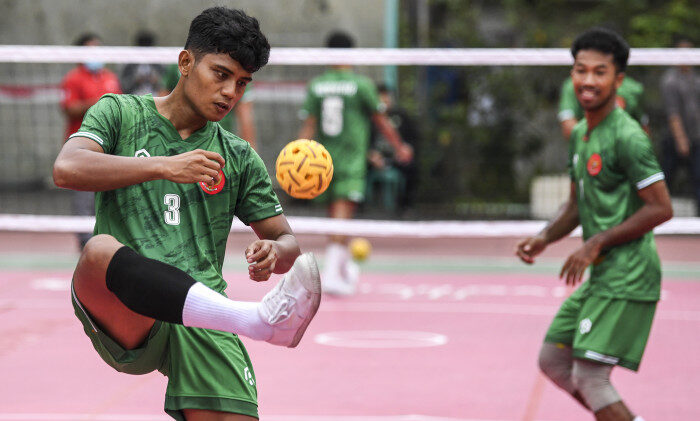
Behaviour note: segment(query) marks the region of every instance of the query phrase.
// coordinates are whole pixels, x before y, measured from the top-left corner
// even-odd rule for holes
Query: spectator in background
[[[121,83],[124,93],[139,95],[160,93],[163,89],[162,82],[162,77],[165,70],[164,65],[149,63],[130,63],[125,66],[121,74]],[[155,34],[147,30],[143,30],[138,32],[135,38],[135,45],[139,47],[150,47],[154,46],[156,41]]]
[[[88,109],[98,101],[103,94],[110,93],[121,93],[120,85],[116,74],[104,67],[104,63],[97,61],[91,61],[79,64],[66,74],[61,84],[63,95],[61,106],[67,120],[67,125],[64,140],[74,133],[79,131],[84,116]],[[73,191],[73,214],[78,215],[93,216],[95,211],[94,193],[85,191]],[[101,39],[96,34],[90,33],[81,34],[74,44],[78,46],[98,46],[102,45]],[[81,250],[92,235],[87,233],[79,233],[78,238]]]
[[[642,98],[644,91],[643,85],[630,77],[626,76],[617,92],[616,105],[623,109],[642,125],[645,132],[649,133],[648,124],[648,116],[645,115],[642,108]],[[564,81],[561,90],[558,117],[562,133],[567,140],[569,139],[574,126],[580,121],[584,114],[583,109],[576,98],[576,95],[571,76]]]
[[[373,122],[395,149],[398,162],[409,163],[412,158],[412,149],[401,138],[385,114],[385,107],[379,100],[375,85],[369,78],[356,74],[350,65],[334,65],[324,73],[309,81],[306,99],[300,114],[303,121],[298,137],[315,140],[324,145],[333,158],[334,174],[329,187],[317,200],[328,205],[328,213],[331,218],[350,219],[354,217],[357,205],[364,200],[368,145],[370,138],[370,127]],[[355,293],[359,279],[359,266],[351,259],[346,244],[346,236],[335,235],[330,237],[325,256],[323,277],[324,292],[339,295],[350,295]],[[354,39],[346,33],[338,31],[331,34],[326,41],[327,48],[353,48]]]
[[[219,123],[224,129],[233,133],[249,143],[255,150],[259,152],[257,144],[257,134],[254,119],[254,105],[253,101],[254,97],[253,83],[249,83],[246,87],[246,91],[243,96],[237,103],[233,109],[234,113],[230,113],[225,117]],[[167,66],[163,77],[164,89],[161,93],[161,96],[168,95],[176,85],[179,79],[180,75],[177,64]]]
[[[692,66],[682,65],[667,70],[662,77],[661,88],[664,100],[670,132],[670,136],[663,140],[662,153],[663,168],[669,185],[671,188],[677,167],[681,162],[689,167],[692,180],[693,197],[696,201],[698,211],[700,211],[700,75],[696,74]],[[692,48],[694,44],[686,39],[676,43],[676,48]]]
[[[386,138],[373,126],[371,143],[368,158],[370,165],[368,176],[368,197],[374,189],[373,183],[390,184],[394,181],[394,173],[400,177],[397,201],[396,205],[402,210],[409,208],[414,203],[415,190],[417,182],[417,168],[415,162],[403,163],[397,161],[394,149]],[[415,157],[417,154],[419,134],[414,120],[405,109],[396,105],[393,91],[385,83],[377,86],[380,101],[386,107],[386,114],[390,122],[398,132],[401,138],[413,148]],[[383,185],[384,190],[392,187]],[[386,176],[389,180],[382,182]]]

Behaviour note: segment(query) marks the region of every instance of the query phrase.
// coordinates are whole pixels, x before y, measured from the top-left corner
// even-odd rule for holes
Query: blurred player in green
[[[571,76],[564,81],[561,90],[558,117],[563,136],[568,140],[574,127],[584,117],[584,110],[579,102],[575,93],[573,82]],[[645,114],[642,108],[642,99],[644,91],[643,85],[630,77],[626,76],[617,92],[616,99],[616,105],[623,109],[641,124],[645,131],[648,132],[647,122],[648,118]]]
[[[567,258],[560,275],[569,286],[580,282],[587,268],[591,269],[590,277],[562,305],[546,334],[539,358],[540,369],[558,386],[570,394],[594,414],[598,421],[641,421],[632,414],[610,382],[611,371],[615,365],[637,371],[646,345],[660,292],[661,270],[652,229],[672,217],[669,193],[649,139],[638,123],[624,110],[616,105],[616,91],[623,82],[629,51],[627,43],[612,31],[594,28],[578,36],[571,47],[574,63],[571,74],[576,95],[586,115],[573,129],[570,142],[569,169],[571,180],[570,196],[559,212],[538,235],[525,239],[517,245],[516,254],[529,265],[550,244],[568,235],[580,224],[583,229],[584,244]]]
[[[306,99],[301,114],[303,125],[299,133],[299,138],[312,139],[322,143],[330,153],[334,163],[334,174],[329,189],[317,199],[328,204],[328,213],[331,218],[351,219],[354,215],[357,205],[364,200],[367,163],[367,154],[370,137],[370,124],[374,123],[396,151],[396,160],[405,164],[412,160],[412,148],[402,141],[398,133],[385,114],[385,107],[379,100],[375,85],[369,78],[354,73],[350,65],[336,65],[309,82]],[[323,276],[324,292],[339,295],[349,295],[355,292],[359,279],[359,266],[351,259],[346,243],[347,239],[342,236],[331,236],[325,255]],[[353,48],[354,40],[345,32],[334,32],[328,37],[326,45],[330,48]]]
[[[262,160],[247,142],[222,129],[218,123],[234,106],[257,70],[267,63],[270,47],[256,20],[239,10],[217,7],[205,10],[192,21],[184,50],[179,54],[178,65],[182,76],[169,96],[105,95],[88,111],[79,130],[68,138],[54,165],[54,181],[60,187],[97,192],[95,236],[85,246],[73,275],[72,300],[75,312],[101,358],[118,371],[137,375],[158,370],[169,378],[165,399],[165,411],[177,420],[248,420],[258,418],[256,381],[252,365],[239,335],[288,347],[297,345],[320,304],[320,279],[313,255],[300,255],[299,246],[285,218]],[[226,242],[235,215],[260,237],[244,250],[251,281],[267,281],[272,273],[287,274],[259,303],[229,300],[224,293],[227,284],[222,276]]]

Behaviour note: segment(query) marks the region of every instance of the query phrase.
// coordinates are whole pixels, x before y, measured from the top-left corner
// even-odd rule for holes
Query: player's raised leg
[[[73,276],[73,290],[78,301],[89,313],[93,320],[97,322],[108,335],[126,349],[133,349],[141,344],[154,324],[154,319],[137,313],[131,310],[113,293],[106,286],[106,273],[114,255],[123,245],[110,235],[99,235],[90,239],[85,245]]]
[[[315,260],[311,254],[301,255],[279,284],[259,302],[246,302],[230,300],[195,280],[184,271],[162,262],[142,256],[109,235],[99,235],[88,241],[75,273],[74,287],[78,300],[109,335],[127,349],[137,347],[147,335],[156,320],[196,327],[232,332],[252,339],[268,341],[277,345],[293,347],[297,345],[320,304],[320,280]]]

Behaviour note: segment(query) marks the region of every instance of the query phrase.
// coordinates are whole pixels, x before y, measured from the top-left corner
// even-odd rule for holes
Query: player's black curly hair
[[[627,42],[619,35],[615,32],[609,29],[600,27],[596,27],[588,30],[578,36],[574,41],[571,48],[571,53],[575,60],[578,52],[582,50],[592,50],[607,54],[612,54],[614,63],[616,67],[617,72],[623,72],[626,70],[630,48]]]
[[[326,43],[327,48],[353,48],[355,43],[353,37],[347,33],[343,31],[338,30],[331,33],[327,36]]]
[[[257,19],[246,14],[240,10],[221,7],[213,7],[205,10],[192,20],[184,48],[193,51],[196,60],[202,55],[210,53],[226,53],[233,59],[240,63],[245,70],[252,73],[258,70],[268,62],[270,49],[269,42],[260,29]]]

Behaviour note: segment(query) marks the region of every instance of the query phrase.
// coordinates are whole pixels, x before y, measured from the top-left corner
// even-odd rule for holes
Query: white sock
[[[189,290],[184,305],[182,317],[184,326],[211,329],[234,333],[256,340],[267,340],[271,338],[273,333],[273,328],[260,317],[258,310],[259,302],[250,302],[234,301],[227,298],[197,281]]]
[[[327,246],[324,258],[324,277],[335,277],[340,276],[340,271],[344,260],[343,255],[347,252],[347,248],[343,243],[332,242]]]
[[[636,416],[633,421],[644,421],[644,419],[640,416]]]

